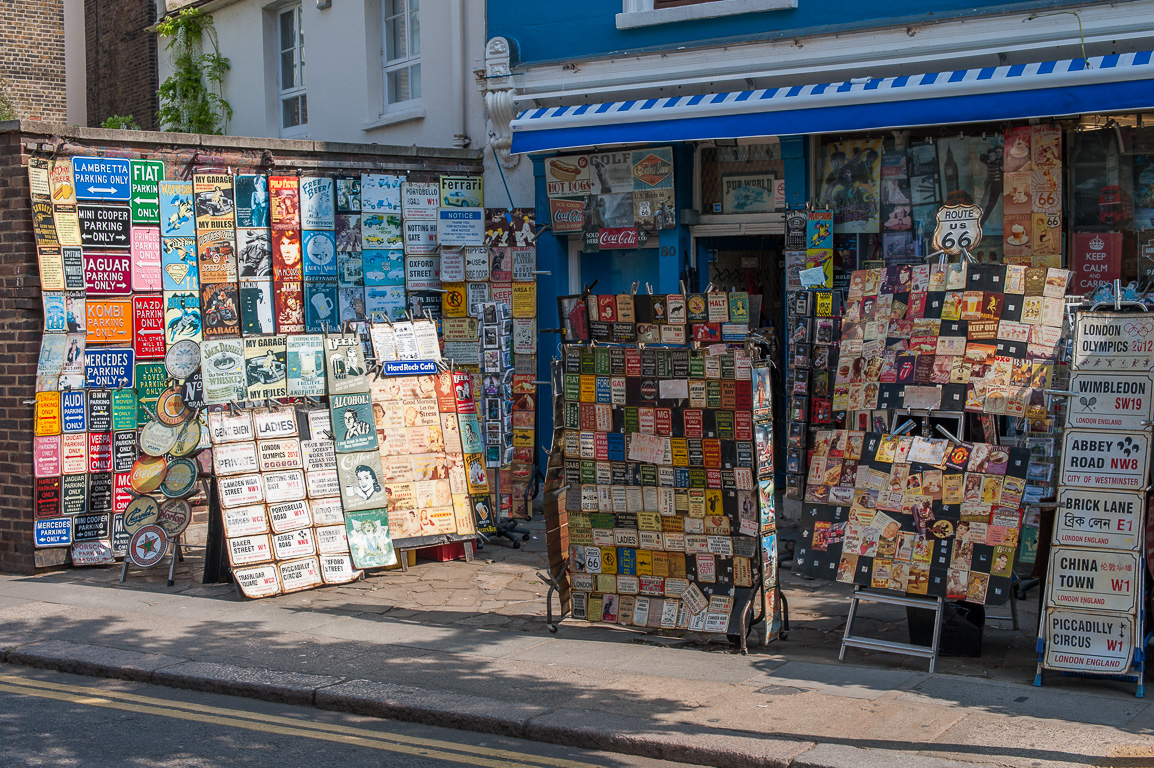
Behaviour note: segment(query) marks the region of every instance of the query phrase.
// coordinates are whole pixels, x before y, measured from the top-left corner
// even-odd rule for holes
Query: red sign
[[[639,247],[639,230],[635,227],[629,228],[604,228],[599,230],[599,250],[623,249],[634,249]]]
[[[131,491],[131,472],[115,473],[114,480],[113,513],[123,513],[135,496]]]
[[[1117,232],[1108,233],[1075,233],[1073,242],[1072,267],[1073,274],[1069,290],[1071,294],[1090,294],[1103,284],[1112,284],[1114,280],[1121,278],[1121,255],[1123,235]]]
[[[552,231],[556,233],[567,232],[580,232],[583,227],[584,218],[583,214],[584,200],[556,199],[549,200]]]
[[[85,276],[88,295],[131,295],[131,256],[129,252],[84,252]]]
[[[163,296],[159,294],[135,295],[133,301],[133,336],[136,359],[145,359],[163,358],[165,353],[164,316]]]
[[[89,473],[102,473],[111,472],[113,468],[113,438],[111,432],[93,432],[88,435]]]

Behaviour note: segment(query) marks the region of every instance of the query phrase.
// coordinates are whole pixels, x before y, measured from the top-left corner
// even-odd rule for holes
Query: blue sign
[[[85,392],[81,390],[64,391],[61,396],[61,402],[63,431],[67,433],[86,432],[86,409]]]
[[[389,376],[420,375],[437,373],[437,366],[435,361],[429,360],[424,360],[420,361],[383,361],[384,375]]]
[[[75,191],[77,200],[129,201],[131,192],[130,173],[130,164],[127,159],[113,158],[73,157],[72,161]]]
[[[34,521],[34,541],[36,547],[48,547],[67,546],[72,543],[72,518],[59,518],[39,519]]]
[[[134,350],[130,348],[89,348],[86,352],[86,389],[105,389],[132,388],[134,384]]]

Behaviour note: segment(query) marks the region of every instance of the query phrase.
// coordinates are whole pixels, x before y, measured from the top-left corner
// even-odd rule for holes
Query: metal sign
[[[110,565],[115,563],[113,550],[108,541],[89,541],[75,544],[72,548],[71,555],[73,566],[79,566]]]
[[[1081,372],[1098,371],[1123,373],[1154,370],[1154,317],[1147,314],[1125,314],[1094,312],[1078,312],[1074,340],[1073,369]]]
[[[124,430],[133,430],[137,428],[138,422],[137,418],[139,407],[135,391],[131,389],[118,389],[111,391],[111,402],[110,407],[112,429],[117,431]],[[91,393],[88,394],[91,402]]]
[[[261,441],[259,445],[259,455],[260,471],[265,472],[303,468],[302,452],[299,440],[295,438]]]
[[[1149,433],[1122,434],[1115,432],[1101,432],[1073,429],[1067,429],[1064,434],[1062,471],[1059,480],[1060,485],[1085,487],[1108,490],[1141,489],[1146,487],[1149,470]]]
[[[185,458],[180,458],[169,462],[165,478],[160,489],[165,496],[171,499],[182,499],[192,494],[196,489],[196,484],[199,477],[198,465],[193,459]]]
[[[936,225],[933,238],[933,249],[954,256],[958,256],[973,249],[981,242],[983,235],[981,225],[982,207],[974,205],[951,205],[940,208],[936,216]]]
[[[84,390],[73,390],[61,393],[62,430],[66,433],[76,433],[85,431],[87,410]]]
[[[1135,551],[1139,545],[1139,537],[1145,505],[1143,492],[1120,492],[1078,488],[1062,488],[1059,492],[1054,528],[1054,543],[1059,545],[1091,547],[1105,549]]]
[[[221,478],[218,482],[218,489],[222,507],[229,509],[264,502],[264,495],[262,479],[258,473],[225,478]]]
[[[267,534],[236,537],[228,539],[228,553],[230,564],[234,566],[266,562],[273,560],[273,552],[270,539]]]
[[[98,513],[96,514],[85,514],[77,515],[73,521],[73,538],[75,542],[103,540],[108,539],[110,534],[110,515],[106,513]]]
[[[279,534],[311,527],[313,523],[309,508],[308,501],[298,500],[279,504],[270,504],[268,508],[268,518],[273,532]]]
[[[163,528],[157,525],[153,524],[142,527],[133,534],[129,542],[127,555],[131,562],[141,568],[146,568],[154,566],[162,560],[168,549],[168,537]]]
[[[164,163],[160,161],[132,160],[130,164],[130,202],[132,223],[141,224],[160,224],[159,205],[159,183],[164,177]]]
[[[130,536],[124,526],[123,517],[123,513],[114,513],[112,517],[112,548],[115,556],[122,557],[126,556]]]
[[[278,570],[275,564],[269,564],[243,568],[237,568],[232,571],[233,578],[245,596],[249,598],[259,598],[279,595],[281,591]]]
[[[255,439],[252,417],[250,412],[246,411],[233,415],[225,411],[208,413],[208,426],[213,444],[247,441],[251,441]]]
[[[86,389],[131,388],[134,384],[134,350],[126,348],[107,348],[97,349],[89,348],[86,352]]]
[[[1067,428],[1105,429],[1132,432],[1144,431],[1154,412],[1154,374],[1143,372],[1117,373],[1077,372],[1071,374],[1069,390],[1076,393],[1068,399]]]
[[[163,296],[159,294],[148,294],[133,296],[133,330],[134,348],[137,359],[153,359],[165,357],[164,312]]]
[[[1047,600],[1050,607],[1066,607],[1105,611],[1131,612],[1135,608],[1137,596],[1143,575],[1139,568],[1139,555],[1135,552],[1113,552],[1054,546],[1051,551],[1048,575],[1049,586]]]
[[[87,508],[87,474],[67,474],[62,477],[61,513],[66,516],[73,516],[84,513]]]
[[[72,518],[63,518],[39,519],[34,521],[34,544],[38,548],[70,546],[72,542]]]
[[[165,364],[169,376],[182,381],[200,368],[201,362],[200,345],[190,339],[183,339],[168,347],[165,357]]]
[[[159,513],[159,502],[151,496],[144,495],[136,498],[129,504],[124,513],[124,523],[126,531],[130,534],[134,534],[142,528],[155,523]]]
[[[284,593],[288,593],[311,588],[324,584],[318,560],[314,557],[308,557],[303,559],[278,563]]]
[[[113,471],[118,473],[125,472],[130,472],[137,458],[137,436],[135,431],[123,431],[114,433],[113,438]]]
[[[86,339],[87,343],[111,344],[125,344],[132,341],[132,304],[130,298],[110,299],[96,299],[89,296],[85,302],[86,326]]]
[[[268,533],[269,529],[266,508],[262,503],[223,511],[223,525],[226,537],[231,538]]]
[[[34,423],[34,435],[39,436],[59,435],[62,431],[61,414],[61,393],[54,391],[37,392],[35,398]]]
[[[311,528],[306,528],[274,535],[272,540],[275,557],[279,560],[285,560],[316,555],[315,539]]]
[[[76,198],[80,200],[99,200],[129,202],[131,193],[131,180],[130,164],[128,160],[119,158],[73,157],[72,164]]]
[[[126,249],[130,248],[130,234],[131,220],[129,208],[125,206],[109,205],[86,205],[82,204],[77,206],[77,212],[80,228],[81,244],[83,248]]]
[[[191,521],[192,511],[190,504],[185,499],[170,499],[161,505],[157,522],[171,538],[178,537],[186,530]]]
[[[167,461],[162,457],[142,456],[134,464],[130,476],[130,484],[133,490],[143,494],[150,493],[158,489],[163,481],[167,471]]]
[[[56,517],[61,514],[62,482],[60,477],[51,477],[35,478],[35,517],[39,519]]]
[[[253,419],[257,438],[262,440],[276,438],[295,437],[298,432],[295,411],[291,408],[258,408],[253,411]]]
[[[305,479],[302,471],[298,470],[285,471],[264,473],[263,478],[265,488],[266,500],[270,503],[276,503],[304,499],[306,495]]]

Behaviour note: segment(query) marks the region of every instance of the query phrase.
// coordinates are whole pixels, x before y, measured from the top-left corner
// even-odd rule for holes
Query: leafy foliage
[[[7,85],[1,77],[0,80],[0,121],[14,120],[19,119],[19,113],[15,103],[8,91]]]
[[[140,126],[135,120],[133,115],[121,116],[123,115],[112,115],[105,119],[101,124],[101,128],[112,129],[137,130],[141,130]]]
[[[229,60],[220,54],[212,16],[204,13],[197,8],[184,8],[179,13],[163,20],[157,26],[157,35],[168,40],[165,47],[172,57],[173,72],[158,88],[159,105],[158,116],[166,131],[212,134],[222,133],[234,111],[223,97],[223,77],[230,67]],[[212,48],[210,52],[205,51],[205,40]]]

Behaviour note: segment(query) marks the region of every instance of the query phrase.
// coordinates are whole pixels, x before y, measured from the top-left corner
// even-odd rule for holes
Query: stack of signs
[[[299,177],[269,176],[269,182],[275,322],[277,330],[282,333],[300,333],[305,331],[305,312],[304,308]]]
[[[196,174],[193,178],[193,198],[196,232],[196,248],[200,285],[200,301],[204,339],[240,337],[240,326],[234,192],[233,176],[228,174]]]
[[[1043,664],[1046,669],[1102,674],[1126,674],[1143,642],[1139,614],[1143,598],[1143,523],[1149,474],[1154,358],[1154,321],[1141,315],[1080,311],[1076,318],[1067,415],[1058,498],[1047,577],[1045,610],[1041,633],[1044,644]]]
[[[440,189],[437,183],[402,182],[401,187],[401,200],[404,235],[405,281],[410,309],[414,317],[425,317],[426,313],[439,322],[442,316],[442,301],[440,293],[442,278],[437,236]]]
[[[693,342],[708,344],[744,342],[748,335],[750,316],[748,293],[739,291],[659,295],[640,294],[569,296],[558,297],[558,312],[565,340],[569,342],[586,341],[631,344],[635,343],[681,345]]]
[[[367,317],[365,310],[365,289],[362,256],[361,209],[361,176],[335,176],[334,181],[335,207],[335,242],[336,248],[339,319],[341,323],[365,321]]]
[[[276,334],[273,261],[272,256],[272,232],[270,226],[268,177],[263,175],[238,175],[235,182],[237,259],[238,269],[241,331],[246,336]]]
[[[1021,526],[1021,506],[1029,460],[1028,449],[927,438],[845,430],[817,432],[806,489],[823,489],[803,506],[801,530],[795,557],[795,571],[811,577],[967,602],[1001,604],[1009,597],[1011,574]]]
[[[1008,127],[1004,137],[1004,165],[1002,233],[1005,263],[1039,267],[1060,267],[1062,252],[1062,202],[1063,198],[1062,137],[1061,129],[1051,125]],[[1075,284],[1075,293],[1082,293],[1082,286]]]
[[[1069,272],[1062,269],[963,263],[914,266],[906,265],[853,272],[841,327],[841,345],[832,401],[833,411],[857,411],[892,408],[907,408],[973,412],[1022,418],[1045,410],[1043,390],[1050,385],[1064,318],[1064,298]]]
[[[360,577],[350,558],[345,521],[339,497],[332,442],[328,437],[328,414],[324,411],[303,412],[298,429],[298,414],[290,407],[247,410],[234,415],[222,410],[208,415],[228,555],[234,577],[246,597],[264,597],[349,581]]]
[[[370,418],[375,425],[373,440],[382,472],[379,476],[380,493],[387,510],[379,510],[396,545],[404,546],[405,542],[430,536],[458,535],[469,536],[475,534],[469,497],[472,488],[465,459],[463,433],[474,441],[479,440],[476,418],[465,430],[457,414],[458,404],[453,374],[437,371],[432,363],[385,363],[385,374],[371,382]],[[366,496],[373,490],[364,485],[362,489]],[[469,443],[479,455],[479,447]]]
[[[476,306],[491,300],[490,285],[490,263],[488,250],[485,245],[485,216],[483,206],[483,187],[481,178],[463,177],[440,177],[440,205],[437,237],[441,247],[442,319],[447,325],[451,320],[477,316]],[[455,330],[452,342],[463,341],[459,323],[454,323]],[[472,364],[463,354],[459,364]]]
[[[583,250],[590,251],[638,248],[656,244],[656,232],[676,227],[676,212],[672,150],[669,146],[625,151],[563,156],[549,159],[545,164],[546,183],[550,206],[550,225],[555,233],[583,232]]]
[[[306,332],[319,333],[337,329],[340,322],[335,221],[334,183],[331,177],[300,177],[299,187],[302,233],[301,244],[303,276],[303,294]]]
[[[837,369],[839,328],[837,292],[828,290],[797,291],[790,297],[788,322],[789,366],[789,421],[786,455],[786,498],[799,500],[803,497],[807,447],[811,444],[812,433],[823,427],[828,428],[834,420],[832,405],[833,373]]]
[[[363,174],[361,178],[360,190],[361,210],[362,271],[365,290],[365,312],[368,319],[375,322],[404,320],[406,309],[405,280],[405,260],[401,197],[402,176]]]
[[[780,630],[780,620],[776,590],[778,583],[778,567],[774,472],[774,437],[772,405],[772,381],[770,364],[764,361],[753,364],[751,372],[753,405],[754,444],[756,467],[757,497],[749,502],[756,505],[758,518],[757,529],[760,545],[763,610],[765,618],[765,641],[775,637]],[[739,510],[743,521],[748,515],[745,510]]]
[[[653,628],[677,628],[716,633],[739,633],[740,616],[753,592],[754,558],[758,557],[759,533],[751,365],[743,350],[714,354],[688,349],[564,346],[560,410],[563,432],[555,444],[563,463],[570,548],[568,554],[574,618]]]

